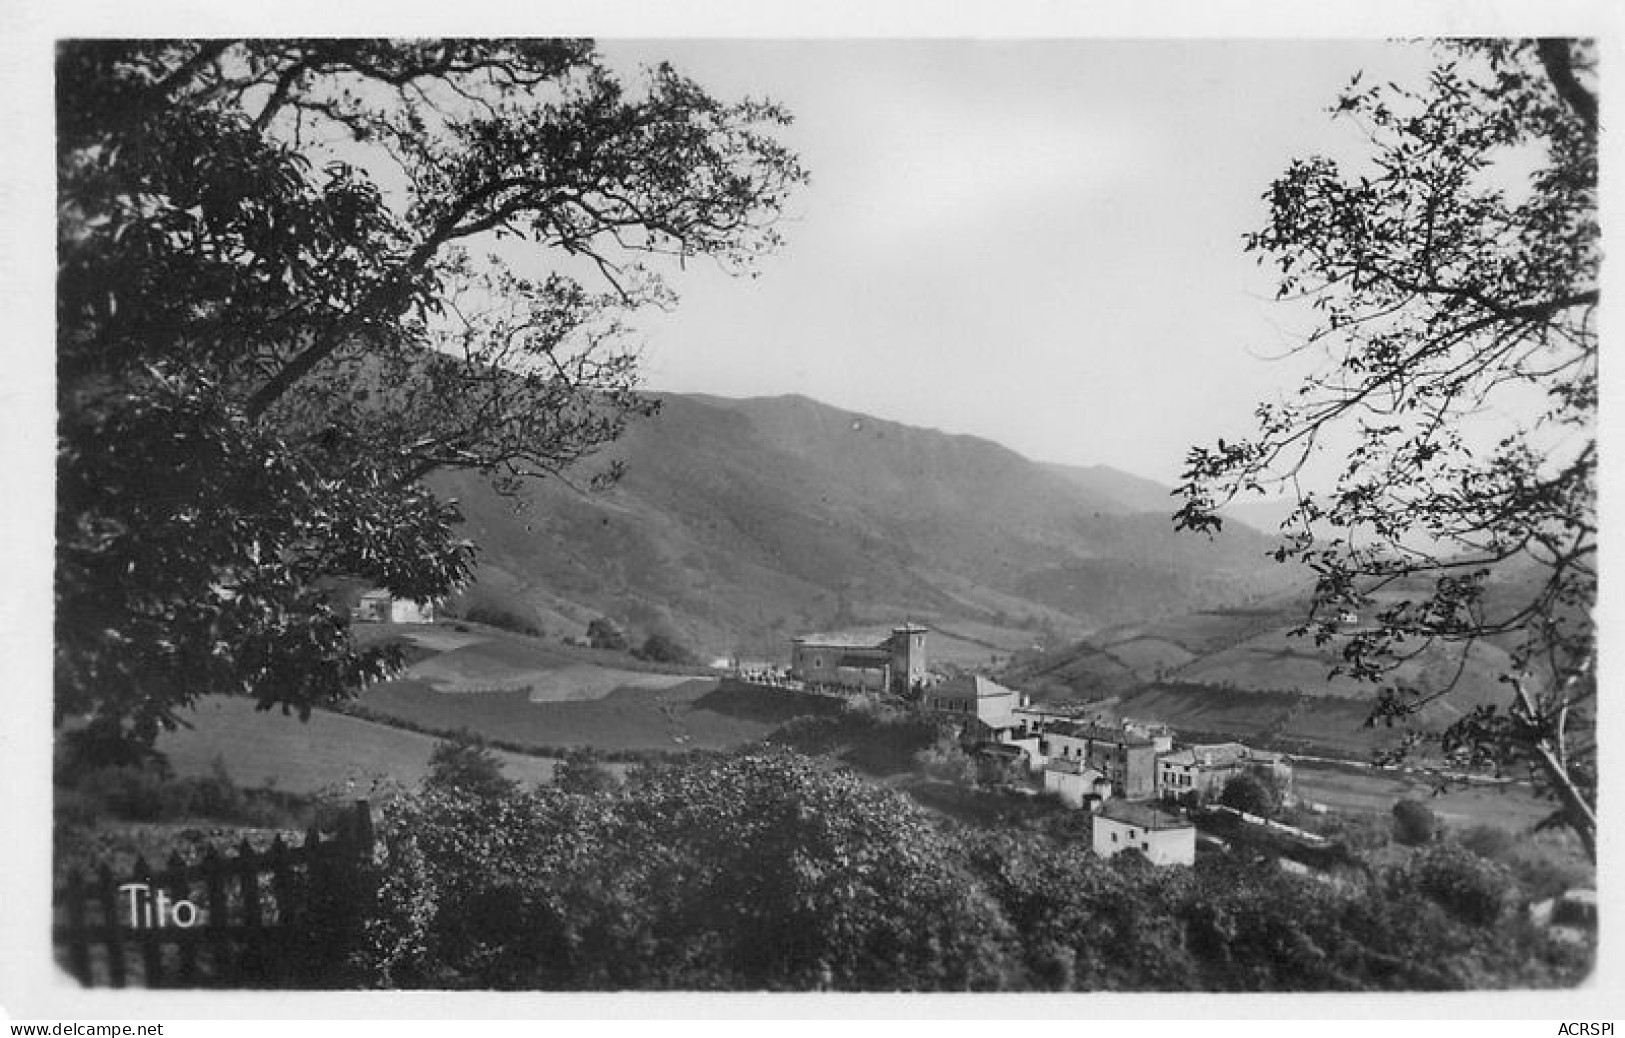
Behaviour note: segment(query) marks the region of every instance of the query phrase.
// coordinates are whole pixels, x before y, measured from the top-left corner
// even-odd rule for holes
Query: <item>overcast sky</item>
[[[1391,78],[1426,68],[1430,54],[1422,45],[1363,41],[603,41],[603,50],[618,64],[668,59],[721,97],[768,96],[785,104],[797,120],[783,135],[811,171],[812,183],[793,202],[786,247],[747,282],[695,267],[677,281],[683,300],[674,313],[643,321],[650,388],[746,396],[794,393],[906,423],[989,437],[1038,460],[1110,465],[1164,481],[1174,480],[1187,446],[1246,430],[1253,403],[1294,383],[1301,366],[1265,360],[1289,347],[1304,321],[1273,300],[1274,284],[1242,249],[1242,236],[1265,218],[1261,194],[1294,156],[1359,149],[1355,127],[1330,120],[1325,111],[1356,70]]]

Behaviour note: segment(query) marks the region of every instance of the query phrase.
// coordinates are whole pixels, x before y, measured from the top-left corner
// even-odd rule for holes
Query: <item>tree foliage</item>
[[[1594,845],[1594,760],[1589,713],[1595,686],[1595,645],[1589,612],[1596,594],[1596,451],[1598,262],[1595,47],[1585,41],[1521,40],[1451,43],[1422,87],[1353,81],[1333,111],[1366,135],[1366,155],[1353,162],[1317,157],[1295,161],[1267,193],[1269,219],[1245,244],[1278,273],[1281,297],[1306,303],[1316,323],[1302,350],[1321,351],[1322,365],[1290,398],[1260,405],[1255,436],[1189,452],[1176,523],[1194,531],[1218,528],[1217,510],[1240,494],[1289,490],[1297,503],[1275,557],[1308,565],[1317,577],[1307,634],[1343,643],[1343,672],[1382,685],[1372,723],[1404,723],[1455,685],[1450,679],[1426,687],[1399,679],[1400,665],[1424,652],[1450,651],[1463,666],[1475,643],[1489,641],[1509,650],[1508,701],[1479,708],[1444,732],[1422,733],[1462,766],[1529,764],[1561,801],[1566,821]],[[1337,617],[1347,609],[1370,619],[1352,634],[1338,632]]]
[[[393,984],[557,989],[686,988],[910,990],[966,990],[998,985],[1007,932],[996,906],[972,884],[952,843],[904,798],[848,774],[830,773],[806,759],[777,754],[692,761],[647,772],[636,790],[590,796],[545,787],[488,805],[429,793],[391,808],[388,876],[372,941],[380,974]]]
[[[425,788],[478,800],[497,798],[515,792],[518,784],[504,774],[500,760],[478,737],[463,733],[454,738],[438,741],[432,751],[425,780]]]
[[[1439,821],[1434,812],[1426,805],[1414,799],[1404,798],[1397,801],[1392,808],[1394,840],[1409,846],[1419,846],[1432,842],[1439,830]]]
[[[1281,806],[1281,793],[1272,776],[1251,771],[1244,771],[1233,776],[1225,783],[1219,798],[1220,804],[1248,813],[1265,817],[1273,817]]]
[[[599,617],[589,622],[587,629],[588,641],[592,648],[610,650],[625,650],[629,644],[625,635],[615,623],[606,617]]]
[[[474,548],[454,534],[458,513],[419,482],[437,467],[475,468],[509,491],[524,479],[559,474],[655,407],[637,392],[636,356],[624,331],[628,312],[673,300],[649,261],[707,258],[740,272],[780,242],[773,225],[803,170],[771,134],[789,117],[768,102],[722,103],[664,64],[626,85],[583,40],[236,40],[64,41],[57,53],[59,479],[56,678],[58,715],[85,714],[112,736],[148,742],[199,692],[238,691],[301,713],[388,671],[389,653],[352,646],[345,619],[313,587],[324,574],[355,575],[409,599],[437,599],[470,575]]]
[[[1137,854],[1101,859],[1076,839],[1056,840],[1013,829],[963,829],[929,813],[898,791],[789,752],[748,752],[671,761],[635,772],[626,785],[581,794],[546,786],[483,800],[433,788],[395,800],[386,811],[377,914],[368,926],[368,962],[375,983],[391,986],[559,989],[853,990],[1425,990],[1571,984],[1583,977],[1588,952],[1557,944],[1500,911],[1512,891],[1502,870],[1461,851],[1332,884],[1288,875],[1247,855],[1208,860],[1197,867],[1153,867]]]
[[[1512,880],[1507,868],[1454,844],[1441,842],[1418,853],[1408,864],[1411,881],[1417,890],[1437,903],[1457,919],[1470,925],[1484,927],[1492,925],[1500,918],[1510,899]]]
[[[661,633],[655,633],[648,636],[639,648],[634,653],[638,658],[653,662],[692,665],[699,663],[698,657],[690,650],[673,636]]]

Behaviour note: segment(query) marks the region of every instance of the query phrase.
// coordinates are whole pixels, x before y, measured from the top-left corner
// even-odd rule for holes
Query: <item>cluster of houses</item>
[[[974,673],[938,681],[926,669],[924,629],[908,623],[883,637],[810,635],[794,640],[789,677],[810,685],[915,694],[921,708],[962,719],[966,738],[982,754],[1022,766],[1065,803],[1094,813],[1093,850],[1104,857],[1135,848],[1156,864],[1192,864],[1195,856],[1195,826],[1179,808],[1216,800],[1232,777],[1248,772],[1267,774],[1284,788],[1291,783],[1291,767],[1285,756],[1233,742],[1180,745],[1167,725],[1127,720],[1110,723],[1032,705],[1024,694]]]

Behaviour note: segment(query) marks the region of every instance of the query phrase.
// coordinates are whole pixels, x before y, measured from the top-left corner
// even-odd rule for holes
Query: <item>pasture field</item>
[[[1491,785],[1454,783],[1435,796],[1436,782],[1425,775],[1392,770],[1359,769],[1300,762],[1294,768],[1293,786],[1298,795],[1341,813],[1389,816],[1395,802],[1405,797],[1421,801],[1452,829],[1465,829],[1480,825],[1493,826],[1520,835],[1553,812],[1555,804],[1538,796],[1526,784]]]
[[[1120,644],[1144,638],[1154,638],[1171,642],[1195,656],[1206,655],[1237,644],[1282,624],[1282,617],[1274,610],[1223,610],[1198,612],[1146,622],[1109,627],[1093,634],[1090,639],[1094,644],[1110,649]]]
[[[180,776],[206,776],[218,756],[235,783],[246,788],[269,788],[302,794],[336,791],[364,795],[377,783],[392,780],[411,786],[423,779],[437,738],[349,716],[316,710],[307,722],[276,712],[256,712],[252,699],[206,695],[187,718],[194,727],[160,735],[157,746]],[[553,760],[494,750],[508,776],[527,785],[551,781]]]
[[[1193,739],[1213,737],[1251,741],[1279,750],[1360,759],[1399,736],[1390,729],[1365,727],[1372,701],[1368,698],[1306,697],[1297,694],[1168,684],[1151,686],[1123,698],[1119,707],[1122,715],[1160,720]]]
[[[1150,635],[1112,643],[1104,648],[1105,652],[1135,672],[1142,675],[1155,673],[1158,666],[1170,670],[1187,664],[1194,658],[1191,652],[1169,639]]]
[[[562,698],[538,702],[526,691],[461,694],[437,692],[421,682],[404,680],[380,684],[363,693],[360,702],[370,710],[429,728],[448,730],[464,728],[488,738],[541,747],[588,747],[600,750],[653,750],[724,749],[760,739],[793,715],[810,712],[803,700],[785,693],[757,690],[750,694],[724,690],[717,679],[691,678],[665,688],[620,687],[596,698]]]

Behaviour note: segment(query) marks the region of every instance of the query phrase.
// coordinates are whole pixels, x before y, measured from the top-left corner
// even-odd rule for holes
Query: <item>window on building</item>
[[[1145,852],[1149,852],[1150,848],[1148,842],[1142,842],[1142,848]]]
[[[1114,832],[1111,835],[1111,839],[1113,843],[1117,843],[1119,839],[1118,833]]]

